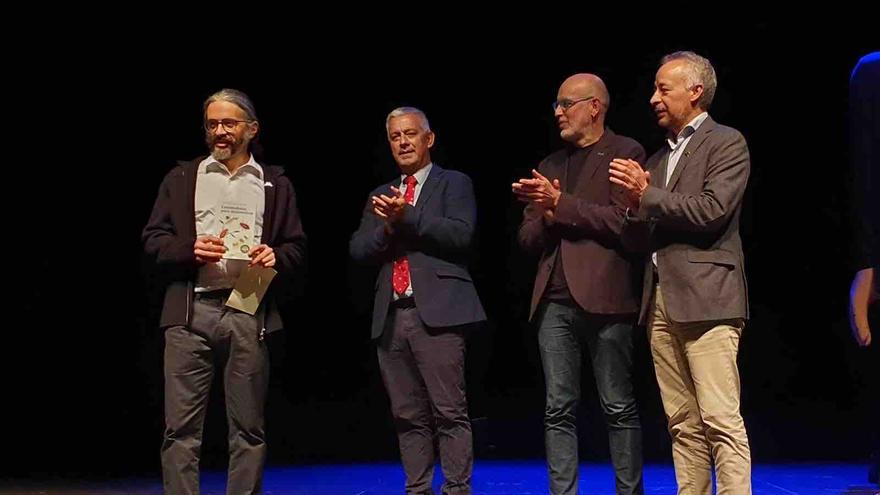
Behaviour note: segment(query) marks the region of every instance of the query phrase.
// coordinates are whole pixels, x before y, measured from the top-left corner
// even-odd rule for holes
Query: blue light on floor
[[[267,495],[396,495],[404,493],[404,475],[399,463],[363,463],[350,465],[271,466],[265,471],[263,492]],[[804,463],[800,464],[761,464],[753,467],[753,495],[876,495],[880,489],[866,482],[867,470],[864,465],[855,464]],[[542,495],[547,493],[547,477],[544,462],[536,460],[523,461],[477,461],[473,476],[473,495]],[[155,478],[119,480],[105,483],[86,483],[74,480],[55,480],[44,483],[33,479],[25,483],[0,483],[0,495],[49,493],[63,495],[99,494],[108,495],[158,495],[162,493],[161,481]],[[580,471],[580,493],[587,495],[615,495],[614,478],[611,464],[582,464]],[[674,494],[676,490],[672,465],[647,465],[644,472],[646,495]],[[202,472],[202,495],[225,495],[225,472]],[[443,475],[438,467],[435,474],[434,490],[439,494]]]

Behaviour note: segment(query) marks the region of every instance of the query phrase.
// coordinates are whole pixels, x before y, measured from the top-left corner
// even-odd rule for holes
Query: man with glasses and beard
[[[545,158],[531,176],[512,184],[513,194],[527,204],[519,231],[519,244],[527,251],[540,256],[529,316],[537,324],[540,353],[546,382],[545,446],[552,495],[578,494],[578,447],[576,411],[580,401],[581,356],[588,354],[608,430],[610,450],[618,494],[643,494],[641,429],[632,381],[633,332],[639,306],[639,263],[624,252],[620,237],[625,211],[607,179],[609,164],[613,158],[626,157],[641,161],[646,152],[635,140],[616,134],[604,126],[610,100],[604,81],[592,74],[575,74],[562,82],[552,109],[566,147]]]
[[[227,494],[260,494],[266,453],[264,405],[267,390],[269,366],[264,334],[281,328],[280,315],[271,295],[279,283],[303,268],[306,239],[302,229],[293,187],[281,168],[259,163],[252,153],[260,126],[251,99],[240,91],[225,88],[209,97],[204,104],[204,124],[209,155],[179,164],[164,177],[148,223],[142,234],[145,249],[166,289],[160,324],[164,330],[165,428],[161,454],[165,493],[180,494],[199,494],[199,462],[202,434],[209,393],[215,372],[223,377],[229,432],[229,464]],[[236,281],[245,270],[256,266],[278,270],[278,275],[254,315],[224,305]],[[253,245],[234,243],[227,235],[232,229],[220,214],[234,208],[245,212],[245,218],[253,218],[252,226],[243,221],[241,227],[252,231]],[[239,257],[224,255],[238,250]]]

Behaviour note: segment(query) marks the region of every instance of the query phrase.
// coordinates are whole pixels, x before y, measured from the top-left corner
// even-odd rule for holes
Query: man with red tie
[[[471,180],[463,173],[444,169],[432,163],[430,154],[435,138],[424,113],[416,108],[403,107],[391,111],[386,120],[387,135],[393,156],[401,172],[400,177],[373,190],[367,201],[360,225],[350,241],[350,254],[356,261],[380,266],[374,300],[372,336],[377,342],[377,351],[382,378],[389,396],[405,474],[407,494],[430,494],[435,457],[434,438],[438,438],[440,459],[445,478],[443,494],[469,494],[473,460],[471,427],[467,410],[464,368],[466,330],[485,320],[485,315],[466,265],[476,222],[476,204]]]

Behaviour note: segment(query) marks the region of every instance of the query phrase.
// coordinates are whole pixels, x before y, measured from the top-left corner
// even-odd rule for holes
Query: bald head
[[[587,146],[597,141],[604,132],[604,121],[610,102],[608,91],[603,81],[597,75],[586,73],[579,73],[569,77],[563,82],[558,91],[554,112],[562,139],[579,147]]]
[[[608,91],[604,82],[596,75],[588,73],[579,73],[568,77],[562,84],[560,88],[560,92],[564,92],[583,98],[592,96],[597,98],[602,104],[604,108],[603,113],[605,112],[610,104],[610,99]]]

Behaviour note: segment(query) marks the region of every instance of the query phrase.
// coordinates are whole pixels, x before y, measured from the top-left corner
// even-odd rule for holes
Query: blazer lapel
[[[440,181],[440,178],[445,170],[435,164],[434,164],[419,194],[416,206],[416,210],[420,212],[428,201],[436,189]]]
[[[706,119],[691,138],[679,159],[665,189],[672,191],[677,183],[683,171],[687,166],[691,157],[707,138],[709,133],[714,129],[715,124],[709,116]],[[668,152],[666,161],[668,163]],[[664,169],[664,177],[666,172]]]
[[[610,129],[606,129],[601,139],[596,144],[594,148],[590,153],[584,168],[586,169],[582,170],[576,187],[582,184],[588,184],[593,178],[597,172],[605,164],[606,171],[611,158],[608,150],[611,140],[610,138],[615,134]]]

